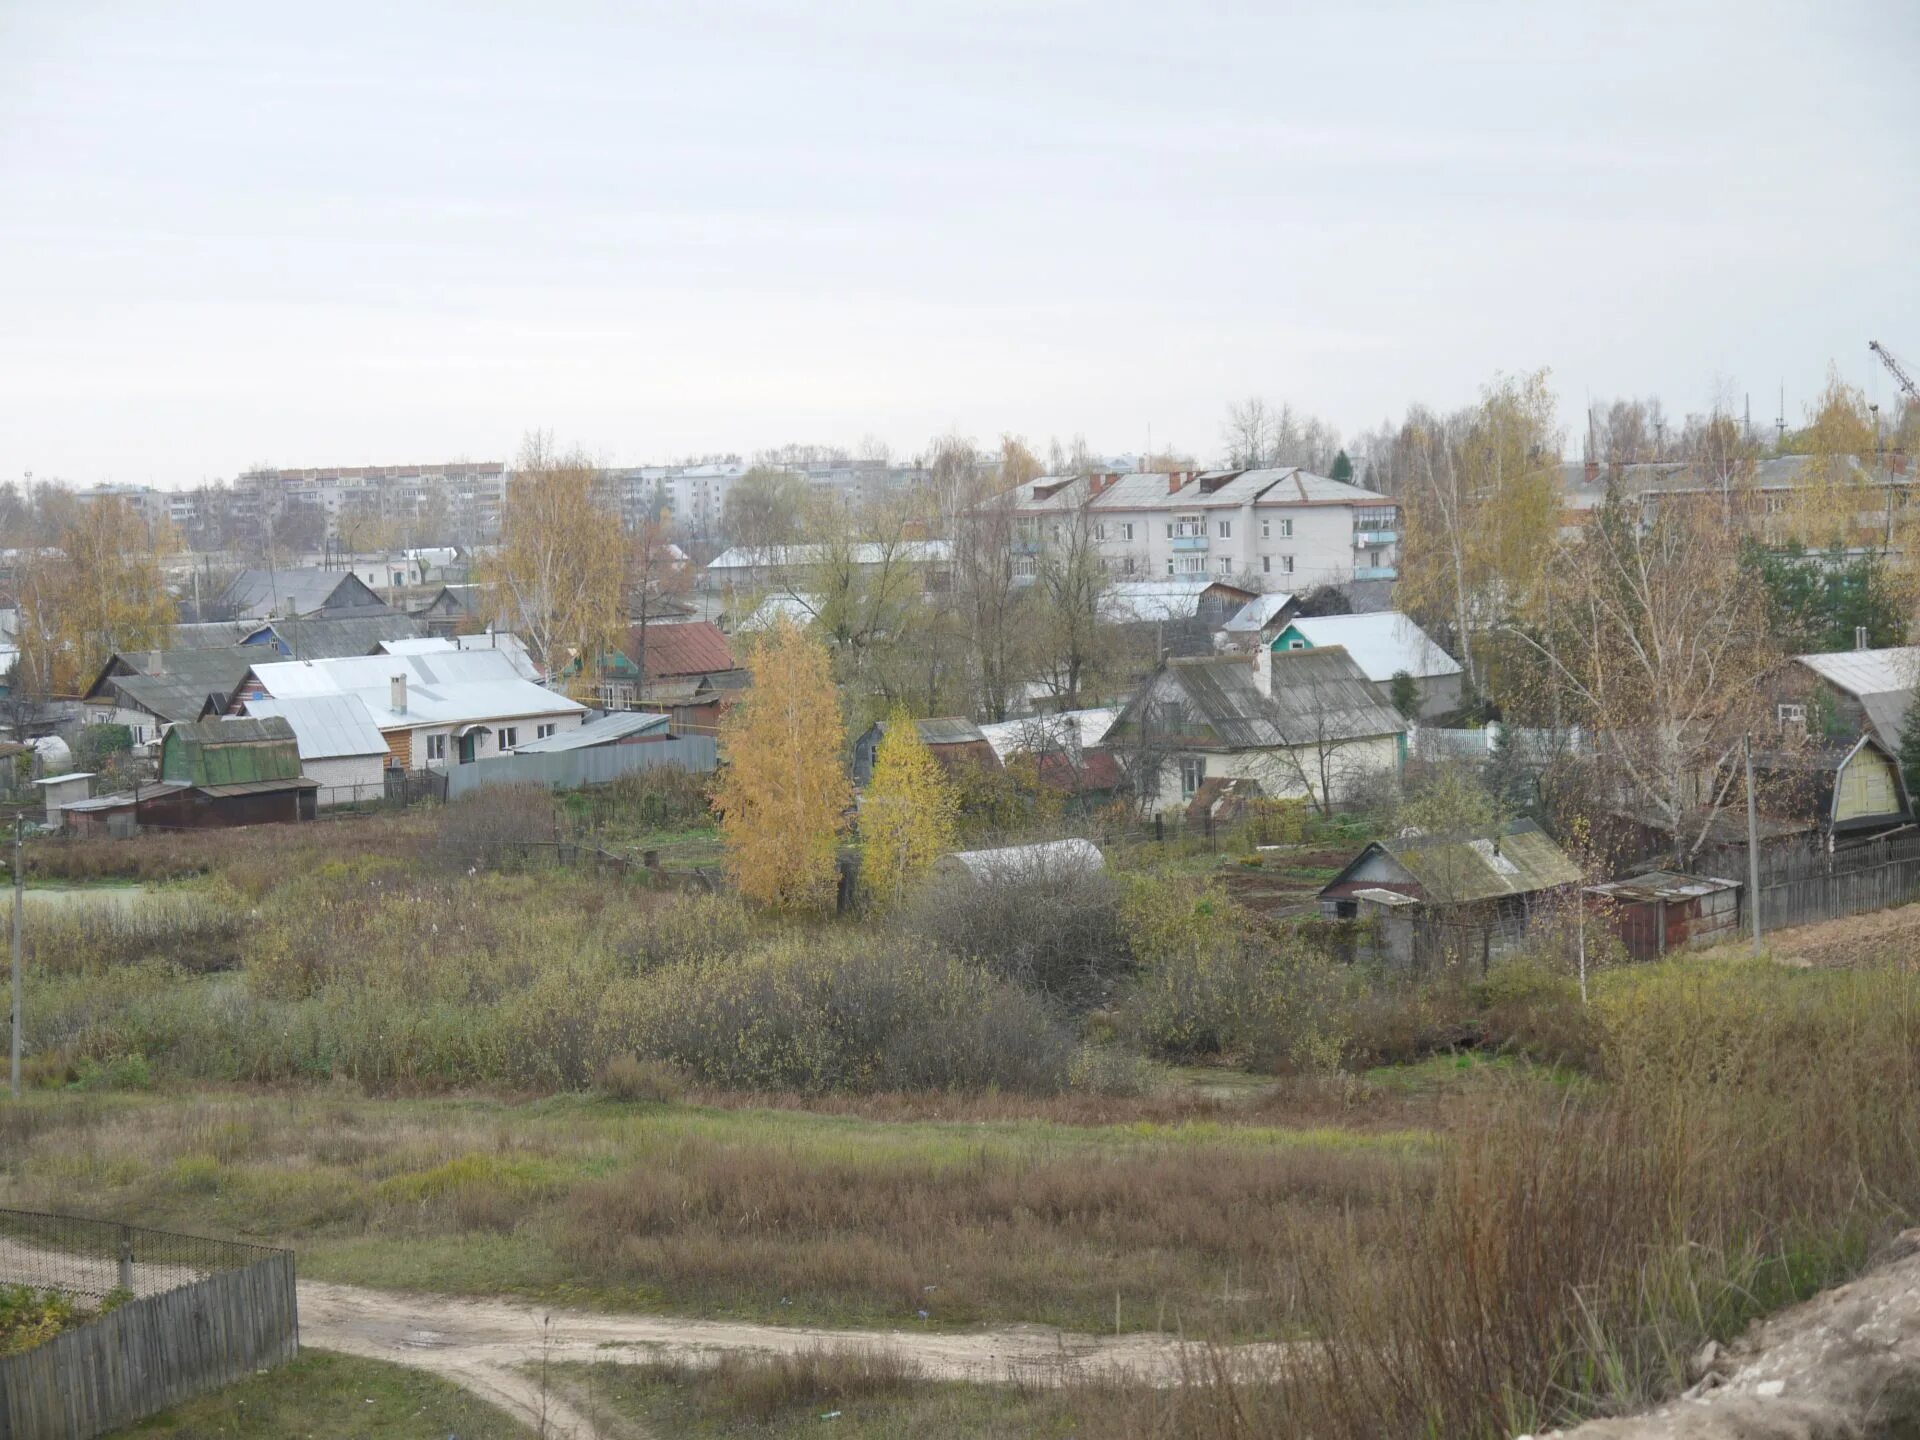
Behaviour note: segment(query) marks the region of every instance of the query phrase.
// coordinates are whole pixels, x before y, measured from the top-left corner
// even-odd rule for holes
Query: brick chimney
[[[390,677],[390,709],[397,714],[407,714],[407,680],[404,673]]]
[[[1168,495],[1177,494],[1183,487],[1190,477],[1190,472],[1182,472],[1176,471],[1168,473]]]

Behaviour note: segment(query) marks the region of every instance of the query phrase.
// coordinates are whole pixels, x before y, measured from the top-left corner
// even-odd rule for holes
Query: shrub
[[[610,1098],[630,1102],[670,1103],[679,1099],[685,1092],[687,1078],[684,1071],[669,1061],[645,1060],[633,1055],[618,1055],[608,1060],[600,1069],[596,1083],[598,1091]]]
[[[899,928],[953,954],[970,958],[997,976],[1016,982],[1073,1008],[1086,1008],[1102,1002],[1131,965],[1131,955],[1121,922],[1118,887],[1109,875],[1037,867],[987,885],[959,879],[939,881],[927,887],[900,912]]]
[[[796,936],[741,956],[683,964],[612,986],[603,1007],[601,1047],[609,1053],[632,1053],[672,1060],[701,1082],[723,1086],[803,1091],[997,1087],[1024,1092],[1052,1092],[1065,1088],[1073,1043],[1032,998],[976,967],[920,945],[864,937],[802,942]]]
[[[622,818],[648,829],[662,829],[708,822],[711,814],[711,799],[704,779],[677,766],[660,766],[619,775],[606,790],[611,809]]]
[[[533,783],[486,787],[463,796],[447,805],[440,820],[439,850],[454,864],[506,868],[529,863],[538,845],[555,841],[559,834],[559,807],[547,788]]]
[[[1210,940],[1173,951],[1143,969],[1120,1003],[1122,1031],[1148,1052],[1178,1061],[1235,1055],[1262,1071],[1332,1070],[1339,1062],[1345,1045],[1344,976],[1326,961],[1302,947],[1272,950],[1246,942]]]

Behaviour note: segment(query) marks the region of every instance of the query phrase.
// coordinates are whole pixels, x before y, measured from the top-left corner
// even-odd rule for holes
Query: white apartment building
[[[470,542],[497,536],[508,476],[507,468],[499,462],[470,462],[439,465],[398,465],[249,471],[236,478],[233,486],[240,513],[256,513],[262,504],[276,510],[283,505],[312,505],[324,514],[328,539],[339,538],[341,518],[355,513],[390,519],[412,519],[439,509],[455,532]]]
[[[1360,580],[1391,580],[1397,577],[1399,535],[1395,501],[1357,486],[1293,468],[1236,471],[1043,476],[1008,493],[1016,518],[1016,570],[1033,575],[1046,548],[1069,538],[1073,526],[1087,525],[1094,545],[1114,575],[1135,577],[1206,576],[1264,590],[1299,590]]]

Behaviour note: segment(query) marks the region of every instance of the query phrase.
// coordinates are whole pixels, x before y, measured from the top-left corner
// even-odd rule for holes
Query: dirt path
[[[707,1363],[727,1352],[797,1353],[822,1347],[880,1350],[902,1355],[929,1378],[1051,1384],[1082,1375],[1122,1375],[1164,1384],[1205,1363],[1205,1348],[1162,1335],[1091,1337],[1034,1326],[965,1333],[832,1330],[565,1310],[514,1302],[400,1294],[306,1280],[298,1286],[302,1344],[414,1366],[459,1383],[553,1437],[571,1440],[613,1440],[630,1433],[601,1427],[537,1375],[542,1363],[660,1360]],[[1271,1346],[1247,1346],[1235,1354],[1250,1365],[1279,1353]]]

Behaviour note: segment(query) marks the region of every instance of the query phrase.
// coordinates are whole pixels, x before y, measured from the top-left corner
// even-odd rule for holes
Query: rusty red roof
[[[645,672],[648,679],[670,678],[727,672],[740,668],[726,637],[711,621],[691,621],[665,625],[651,624],[646,628],[645,649]]]

